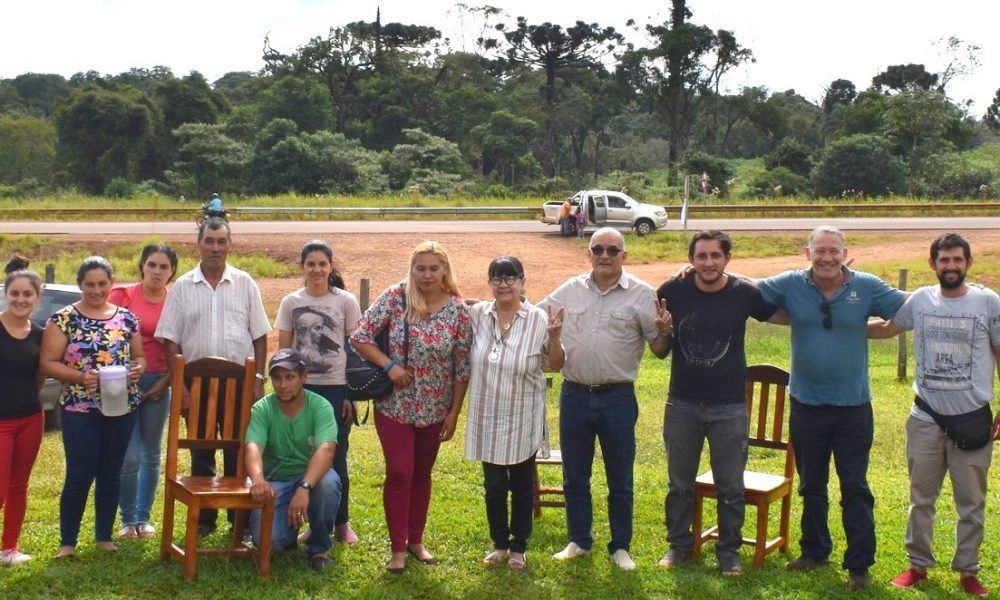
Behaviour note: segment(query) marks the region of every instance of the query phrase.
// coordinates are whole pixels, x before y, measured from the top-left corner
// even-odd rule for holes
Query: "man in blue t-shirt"
[[[305,362],[296,350],[282,348],[272,356],[269,367],[274,392],[264,397],[253,405],[245,439],[245,460],[247,473],[251,483],[250,494],[257,499],[275,499],[275,512],[272,530],[272,546],[276,551],[295,547],[299,528],[308,521],[310,532],[306,542],[309,566],[317,571],[328,568],[333,564],[328,555],[341,495],[341,481],[332,467],[338,431],[332,407],[324,398],[303,388],[306,378]],[[261,522],[260,509],[251,512],[251,532],[255,543],[259,542]]]
[[[812,264],[811,269],[790,271],[758,281],[764,299],[788,312],[791,328],[791,370],[790,390],[793,400],[790,415],[790,434],[793,444],[803,504],[801,523],[800,557],[788,563],[788,570],[806,571],[829,563],[832,541],[828,526],[828,489],[830,457],[834,458],[841,489],[842,521],[847,542],[842,567],[849,571],[849,589],[858,590],[870,587],[869,567],[874,564],[875,548],[874,499],[867,482],[867,469],[874,432],[868,371],[867,317],[871,315],[890,319],[905,301],[905,294],[893,288],[874,275],[851,270],[844,265],[847,254],[844,237],[836,227],[820,226],[811,232],[805,254]]]
[[[747,318],[765,321],[775,318],[782,322],[775,306],[765,302],[753,282],[725,273],[731,257],[732,240],[723,232],[714,230],[697,233],[689,244],[689,258],[694,276],[668,279],[658,290],[657,297],[665,302],[672,318],[670,350],[672,354],[669,394],[664,414],[663,436],[668,458],[668,491],[665,506],[669,550],[658,564],[668,569],[690,558],[695,534],[691,531],[694,507],[694,487],[705,439],[709,442],[711,467],[717,488],[719,535],[716,550],[720,571],[725,575],[738,575],[742,570],[739,554],[744,518],[744,473],[748,454],[748,418],[745,393],[746,361],[744,343]]]

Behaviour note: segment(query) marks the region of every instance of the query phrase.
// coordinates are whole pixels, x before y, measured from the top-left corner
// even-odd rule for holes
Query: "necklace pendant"
[[[504,332],[508,331],[511,327],[512,326],[512,322],[505,322],[502,324],[502,328]]]
[[[499,362],[500,358],[500,352],[498,346],[494,346],[491,351],[488,357],[489,362],[494,363]]]

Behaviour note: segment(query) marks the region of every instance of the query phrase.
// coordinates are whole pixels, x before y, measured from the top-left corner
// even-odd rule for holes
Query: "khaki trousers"
[[[910,479],[910,502],[905,542],[909,561],[914,566],[926,568],[936,564],[933,552],[933,540],[936,500],[941,490],[945,473],[950,476],[958,519],[955,527],[956,547],[950,568],[963,572],[978,572],[981,568],[979,561],[979,551],[984,535],[984,513],[988,471],[992,455],[992,442],[983,448],[972,451],[958,449],[937,424],[917,419],[911,416],[906,423],[906,450],[908,471]]]

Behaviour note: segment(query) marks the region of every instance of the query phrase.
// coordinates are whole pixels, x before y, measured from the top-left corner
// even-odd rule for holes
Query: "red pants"
[[[0,505],[4,511],[3,531],[1,544],[3,550],[16,549],[26,510],[29,477],[40,448],[44,424],[44,412],[40,411],[26,417],[7,419],[0,419]]]
[[[422,428],[396,422],[375,411],[375,423],[386,464],[386,477],[383,490],[383,502],[391,543],[392,552],[404,552],[409,544],[421,544],[426,523],[431,491],[431,470],[435,462],[440,444],[438,437],[442,427],[441,423]]]

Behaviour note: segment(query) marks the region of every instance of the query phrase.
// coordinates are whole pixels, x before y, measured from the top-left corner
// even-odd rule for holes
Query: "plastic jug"
[[[106,416],[112,417],[129,413],[128,396],[128,367],[115,365],[102,366],[98,373],[100,393],[100,410]]]

